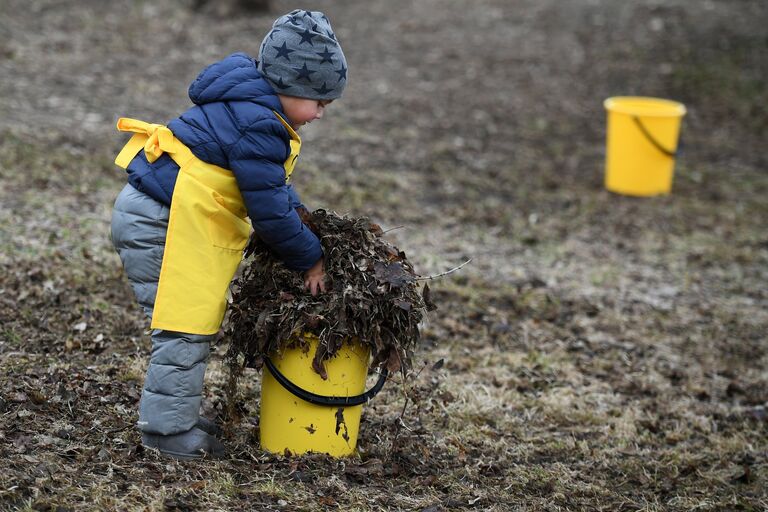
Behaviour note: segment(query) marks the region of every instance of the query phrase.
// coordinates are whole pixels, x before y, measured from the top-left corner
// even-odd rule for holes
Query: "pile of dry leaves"
[[[347,218],[321,209],[313,212],[302,212],[303,221],[320,239],[324,250],[327,292],[313,296],[303,288],[303,274],[285,268],[258,237],[253,236],[246,251],[248,265],[233,286],[233,300],[226,333],[230,343],[227,356],[234,368],[260,367],[268,354],[278,353],[289,346],[307,346],[301,335],[309,332],[319,337],[319,344],[313,359],[313,369],[326,379],[323,361],[333,356],[346,340],[356,339],[369,346],[373,355],[373,367],[384,363],[390,372],[407,369],[410,365],[413,348],[419,338],[419,324],[426,311],[435,309],[429,298],[429,287],[425,284],[419,291],[418,278],[404,253],[382,238],[383,230],[366,218]]]

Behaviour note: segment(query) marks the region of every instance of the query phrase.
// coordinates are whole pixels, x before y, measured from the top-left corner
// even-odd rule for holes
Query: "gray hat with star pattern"
[[[258,69],[279,94],[319,100],[331,100],[340,98],[347,82],[347,63],[339,43],[331,27],[330,20],[320,11],[295,10],[276,19],[271,30],[260,44]]]

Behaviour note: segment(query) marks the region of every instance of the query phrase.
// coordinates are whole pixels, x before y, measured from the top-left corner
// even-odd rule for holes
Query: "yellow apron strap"
[[[137,153],[143,148],[148,137],[146,135],[137,133],[130,139],[117,156],[114,163],[125,170]]]
[[[190,150],[176,139],[168,128],[162,125],[149,123],[131,118],[120,118],[117,123],[117,130],[125,132],[133,132],[134,134],[115,159],[115,163],[122,168],[126,168],[130,162],[140,150],[144,149],[147,160],[151,163],[157,160],[164,153],[168,153],[181,166],[187,163],[193,156]]]
[[[287,130],[291,137],[290,146],[290,154],[284,163],[284,167],[287,181],[289,180],[293,171],[301,149],[301,139],[297,132],[290,125],[277,111],[273,111],[274,114]]]

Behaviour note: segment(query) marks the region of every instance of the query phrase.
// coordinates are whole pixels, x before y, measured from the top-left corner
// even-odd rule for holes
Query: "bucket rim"
[[[607,111],[636,116],[649,117],[683,117],[687,112],[685,105],[677,101],[654,97],[636,96],[614,96],[605,99],[603,103],[604,107]],[[647,112],[639,113],[633,109],[620,104],[624,101],[630,101],[657,105],[661,104],[675,110],[674,112],[660,113]]]

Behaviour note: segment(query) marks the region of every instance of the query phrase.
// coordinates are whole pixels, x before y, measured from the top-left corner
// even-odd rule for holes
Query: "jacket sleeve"
[[[308,269],[323,256],[320,242],[314,233],[302,223],[292,204],[299,199],[286,182],[285,171],[282,163],[286,157],[285,145],[280,134],[284,129],[277,120],[264,119],[249,127],[237,143],[232,146],[229,152],[230,166],[236,178],[255,232],[274,251],[287,267],[293,270],[304,271]]]
[[[289,195],[291,207],[295,210],[297,208],[307,208],[301,201],[297,193],[292,184],[288,184],[287,187]]]

